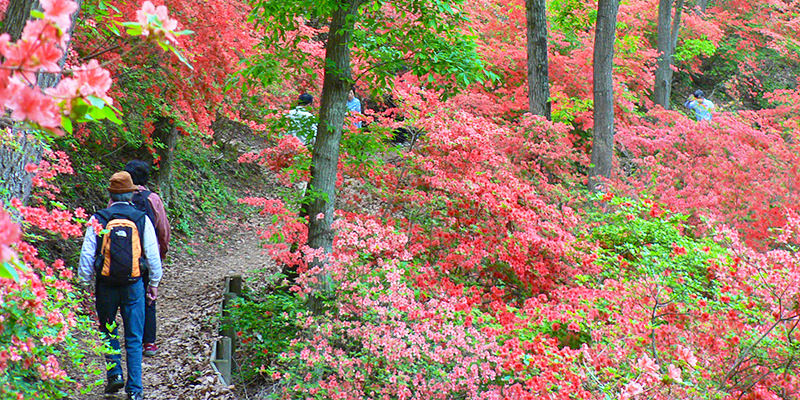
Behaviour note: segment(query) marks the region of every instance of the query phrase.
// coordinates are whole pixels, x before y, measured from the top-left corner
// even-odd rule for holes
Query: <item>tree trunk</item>
[[[11,0],[8,5],[3,22],[3,32],[8,33],[11,37],[11,41],[19,40],[24,27],[26,23],[31,17],[31,12],[34,8],[35,2],[38,6],[38,1],[32,0]]]
[[[697,4],[700,12],[703,13],[705,13],[708,6],[709,0],[698,0]]]
[[[173,196],[172,174],[175,156],[175,150],[179,133],[176,125],[165,119],[162,121],[158,121],[156,125],[156,130],[157,140],[165,146],[156,149],[159,158],[158,174],[155,184],[158,188],[160,196],[164,202],[165,208],[169,208],[169,204]]]
[[[589,174],[589,189],[594,192],[600,189],[598,177],[610,177],[612,164],[614,137],[613,69],[614,46],[617,15],[619,6],[619,0],[599,0],[596,27],[593,61],[594,126],[591,159],[591,166]]]
[[[0,169],[2,173],[0,181],[0,198],[5,199],[16,198],[27,204],[32,188],[32,182],[33,174],[25,171],[25,166],[32,163],[40,163],[42,155],[42,144],[39,139],[26,130],[22,129],[13,129],[14,141],[10,144],[0,146]],[[31,10],[40,8],[37,0],[10,0],[3,23],[3,31],[11,36],[13,41],[19,40],[24,27],[30,17]],[[37,86],[44,88],[53,87],[60,81],[60,74],[38,73]],[[71,35],[82,4],[82,0],[76,0],[78,8],[71,17],[72,24],[67,34]],[[66,43],[64,53],[59,61],[59,66],[63,67],[69,47],[69,42]]]
[[[529,110],[531,114],[545,116],[549,121],[551,118],[551,109],[549,83],[548,58],[548,47],[546,5],[546,0],[526,0],[527,50],[528,86],[529,96]]]
[[[670,109],[671,87],[673,72],[672,68],[674,53],[676,48],[681,16],[684,0],[677,0],[675,7],[675,14],[673,19],[673,0],[659,0],[657,36],[657,49],[659,53],[655,75],[655,83],[653,97],[653,101],[666,109]]]
[[[38,139],[24,130],[12,128],[12,136],[0,148],[0,199],[7,200],[15,197],[26,204],[31,194],[33,173],[25,170],[26,165],[40,162],[42,157],[42,146]]]
[[[347,94],[352,85],[350,58],[350,50],[352,31],[358,7],[362,4],[363,0],[352,0],[341,3],[332,16],[326,50],[324,76],[319,121],[312,156],[311,175],[309,192],[311,197],[308,207],[309,224],[308,244],[311,248],[324,250],[327,254],[331,252],[334,235],[332,228],[336,195],[336,184],[338,168],[339,150],[344,120],[347,112]],[[324,272],[318,278],[320,282],[317,292],[326,292],[331,289],[330,273]],[[324,263],[317,259],[312,265],[324,268]]]

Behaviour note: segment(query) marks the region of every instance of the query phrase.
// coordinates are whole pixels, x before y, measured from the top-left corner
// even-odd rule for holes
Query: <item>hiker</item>
[[[113,174],[110,179],[108,189],[112,203],[109,207],[99,211],[90,218],[104,229],[98,234],[92,225],[87,228],[80,254],[79,279],[84,287],[90,288],[94,277],[96,308],[100,329],[112,349],[119,351],[118,327],[114,326],[118,309],[122,316],[128,377],[127,382],[123,380],[121,354],[106,354],[106,362],[110,365],[104,390],[106,394],[117,393],[124,385],[128,400],[143,400],[142,373],[142,338],[144,329],[145,301],[155,302],[158,293],[157,289],[162,276],[162,268],[154,226],[145,213],[135,208],[131,203],[137,190],[129,173],[124,171]],[[149,270],[149,284],[146,291],[142,278],[144,268]]]
[[[317,125],[315,121],[315,117],[306,109],[313,101],[313,97],[307,93],[303,93],[298,98],[298,105],[287,113],[289,120],[289,134],[298,138],[306,146],[313,144],[315,135],[317,130]]]
[[[704,91],[697,89],[684,104],[684,106],[695,111],[695,117],[697,121],[710,121],[712,117],[711,111],[715,109],[715,105],[710,101],[704,97]]]
[[[159,195],[151,191],[145,186],[149,180],[150,167],[146,162],[139,160],[131,160],[125,166],[124,170],[130,174],[133,182],[137,189],[133,196],[132,203],[138,210],[145,212],[150,219],[154,226],[158,245],[160,258],[163,264],[168,248],[171,230],[163,202]],[[159,350],[156,344],[156,301],[145,301],[145,314],[143,338],[143,355],[147,357],[155,356]],[[149,271],[146,270],[142,277],[145,290],[149,287]]]
[[[362,113],[362,109],[360,100],[356,96],[353,88],[348,93],[347,110],[352,114],[358,114]],[[362,121],[358,121],[353,124],[357,128],[362,128]]]

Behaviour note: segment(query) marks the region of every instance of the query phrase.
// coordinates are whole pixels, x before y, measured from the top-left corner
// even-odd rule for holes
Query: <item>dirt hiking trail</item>
[[[263,254],[256,231],[260,224],[269,223],[258,217],[253,217],[243,224],[235,224],[223,232],[214,232],[209,235],[196,235],[195,242],[170,249],[163,279],[160,286],[157,307],[157,343],[160,352],[154,357],[144,357],[143,362],[143,383],[145,400],[232,400],[237,398],[232,389],[222,385],[210,365],[211,344],[218,336],[218,320],[225,277],[233,275],[249,276],[253,270],[274,266],[269,257]],[[105,396],[102,385],[94,389],[90,395],[82,398],[88,400],[112,399],[119,400],[127,398],[123,390],[113,396]]]

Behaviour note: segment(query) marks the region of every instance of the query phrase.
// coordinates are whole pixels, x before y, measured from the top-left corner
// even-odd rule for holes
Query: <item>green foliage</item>
[[[0,278],[7,279],[11,279],[17,282],[19,281],[19,277],[18,270],[25,269],[25,265],[16,260],[8,260],[0,263]]]
[[[565,35],[566,41],[572,45],[568,48],[560,49],[562,51],[569,51],[581,46],[581,39],[576,32],[585,32],[592,28],[595,24],[597,10],[593,8],[585,13],[586,5],[584,2],[577,0],[553,0],[548,3],[549,20],[551,23],[551,29],[559,31]]]
[[[0,305],[0,313],[3,317],[0,323],[0,398],[49,399],[62,399],[66,396],[77,394],[86,395],[103,382],[105,367],[98,355],[104,349],[96,343],[101,343],[95,324],[88,315],[75,316],[72,310],[78,309],[82,298],[76,291],[65,292],[54,285],[56,278],[52,276],[41,277],[43,283],[37,279],[31,280],[30,275],[15,287],[3,290],[3,301]],[[71,375],[62,374],[59,369],[69,369]]]
[[[700,39],[685,39],[675,50],[674,58],[678,61],[686,61],[703,56],[708,57],[714,55],[717,49],[713,42],[705,38]]]
[[[688,227],[684,223],[688,217],[680,214],[674,214],[649,200],[636,201],[625,198],[614,197],[606,205],[612,211],[594,214],[593,218],[598,223],[591,232],[591,238],[599,243],[598,261],[603,267],[600,279],[638,279],[643,276],[648,277],[668,288],[684,300],[694,295],[710,296],[715,291],[715,283],[707,278],[707,260],[727,257],[727,250],[708,238],[694,238],[685,234]]]
[[[246,382],[252,380],[267,372],[265,366],[269,366],[280,354],[289,349],[291,342],[300,330],[302,320],[297,315],[304,315],[306,311],[304,303],[285,288],[274,290],[274,286],[268,285],[256,290],[245,290],[242,297],[236,299],[229,311],[231,325],[223,328],[233,328],[238,338],[239,348],[237,356],[243,360],[239,378]],[[278,283],[286,277],[281,274],[276,274],[268,278],[268,283]]]
[[[552,110],[552,121],[558,123],[563,123],[569,125],[574,125],[575,116],[593,109],[593,99],[589,98],[587,99],[576,97],[571,97],[567,98],[559,98],[557,102],[558,106]],[[590,132],[587,137],[591,137]]]
[[[229,216],[245,209],[238,203],[235,189],[224,178],[224,173],[230,173],[232,180],[246,182],[246,178],[239,175],[242,171],[227,166],[231,161],[221,157],[214,146],[209,146],[195,136],[180,137],[175,156],[176,160],[173,170],[172,195],[168,212],[174,229],[190,235],[202,224],[208,226],[209,222],[218,222],[226,220]]]
[[[171,52],[178,57],[179,60],[185,65],[191,69],[193,69],[193,67],[183,55],[172,43],[172,41],[166,40],[158,40],[157,44],[162,50]],[[141,25],[137,22],[120,22],[119,25],[125,28],[127,33],[132,36],[139,36],[143,33]],[[148,24],[157,28],[163,29],[162,23],[156,15],[150,14],[152,15],[148,15]],[[184,31],[174,32],[175,37],[176,36],[192,34],[194,32],[190,30],[182,30]]]
[[[450,93],[469,84],[495,78],[494,74],[487,72],[477,52],[473,36],[451,28],[462,24],[466,17],[461,9],[463,0],[437,0],[425,2],[405,1],[378,1],[364,8],[357,28],[353,33],[355,59],[372,60],[372,68],[364,73],[363,79],[369,82],[383,82],[378,89],[391,87],[391,76],[407,71],[419,76],[427,76],[427,82],[432,87]],[[390,5],[400,14],[399,20],[387,20],[386,9]],[[395,27],[399,22],[403,28]],[[380,36],[374,32],[384,32]]]
[[[346,132],[343,136],[341,145],[343,151],[348,155],[343,161],[350,165],[362,166],[370,168],[381,162],[380,157],[375,157],[379,154],[384,153],[387,149],[386,143],[379,139],[385,135],[374,130],[368,131],[361,129],[356,129]]]
[[[370,66],[356,80],[370,81],[375,92],[390,88],[394,76],[401,72],[410,71],[418,76],[428,76],[428,83],[451,92],[460,87],[495,77],[484,69],[472,37],[453,27],[458,26],[466,17],[460,8],[462,0],[440,0],[424,2],[406,1],[364,1],[344,29],[351,29],[354,60],[369,60]],[[320,71],[322,55],[303,51],[298,47],[301,43],[321,41],[319,37],[311,37],[296,32],[303,24],[328,23],[337,7],[348,7],[351,2],[319,1],[308,0],[293,2],[269,0],[253,0],[250,20],[265,28],[262,43],[264,50],[256,57],[246,60],[246,67],[241,73],[248,86],[259,84],[266,86],[291,76],[301,74],[314,78]],[[399,19],[386,13],[390,7],[399,15]]]
[[[81,30],[87,30],[94,37],[102,37],[121,36],[117,24],[107,22],[111,19],[123,18],[120,10],[113,5],[103,0],[91,0],[82,2],[81,10],[84,17],[77,20]]]

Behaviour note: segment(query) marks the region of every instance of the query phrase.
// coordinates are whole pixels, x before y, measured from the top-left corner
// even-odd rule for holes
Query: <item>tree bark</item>
[[[0,146],[0,194],[0,198],[5,199],[16,198],[27,204],[32,188],[32,182],[33,174],[25,171],[25,166],[32,163],[39,163],[43,154],[42,145],[39,139],[28,130],[12,128],[13,139],[11,143]],[[30,18],[31,10],[40,8],[38,0],[10,0],[3,23],[3,32],[9,33],[13,41],[19,40],[25,25]],[[39,73],[37,79],[37,86],[44,88],[53,87],[60,81],[60,74]],[[82,4],[82,0],[75,0],[78,7],[71,17],[72,24],[67,34],[71,35]],[[64,53],[59,61],[59,66],[63,68],[70,42],[66,43]]]
[[[11,37],[11,41],[19,40],[24,27],[26,23],[31,17],[31,12],[34,8],[35,4],[38,5],[38,0],[11,0],[8,5],[3,22],[3,32],[8,33]]]
[[[671,86],[673,74],[672,65],[678,37],[681,16],[684,0],[678,0],[674,3],[675,0],[659,0],[657,36],[657,49],[659,53],[655,75],[655,83],[653,97],[653,101],[666,109],[670,109]],[[673,19],[673,4],[675,9]]]
[[[548,46],[546,4],[546,0],[526,0],[527,49],[527,57],[529,104],[529,110],[531,114],[545,116],[549,121],[551,118],[551,109],[549,83],[548,58]]]
[[[165,119],[156,122],[156,139],[163,144],[163,147],[158,147],[156,151],[159,157],[158,175],[155,183],[158,188],[160,196],[164,202],[165,208],[169,208],[170,201],[173,197],[173,174],[172,174],[175,157],[175,150],[179,134],[177,126]]]
[[[311,248],[323,250],[330,254],[335,233],[331,228],[334,217],[334,208],[336,197],[336,184],[338,169],[339,149],[344,121],[347,111],[346,104],[348,92],[352,85],[350,50],[352,32],[357,11],[363,0],[342,1],[332,16],[326,50],[323,86],[321,99],[319,121],[312,156],[311,175],[309,191],[311,197],[308,206],[309,225],[308,244]],[[324,272],[317,277],[320,281],[317,291],[328,292],[331,288],[330,273]],[[324,261],[316,260],[312,265],[324,268]],[[316,308],[312,303],[312,309]]]
[[[32,163],[37,163],[41,161],[43,150],[38,138],[23,130],[12,128],[11,136],[0,148],[0,199],[7,200],[15,197],[26,204],[29,199],[32,188],[32,181],[34,173],[25,171],[25,166]]]
[[[613,90],[613,63],[616,23],[619,4],[619,0],[599,0],[596,27],[593,60],[593,78],[594,114],[593,142],[591,156],[591,166],[589,174],[589,189],[594,192],[598,191],[601,187],[599,177],[610,177],[612,164],[614,140],[614,113]]]

